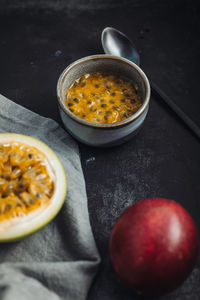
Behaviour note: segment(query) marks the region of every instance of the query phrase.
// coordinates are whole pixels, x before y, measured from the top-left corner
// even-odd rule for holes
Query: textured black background
[[[107,26],[113,26],[130,36],[141,55],[142,67],[149,77],[191,117],[195,122],[200,123],[199,79],[200,27],[198,1],[174,1],[104,0],[36,1],[32,0],[22,1],[6,1],[0,1],[0,92],[14,101],[44,116],[52,118],[61,124],[56,101],[56,84],[61,71],[70,63],[78,58],[93,54],[103,53],[100,40],[101,31]],[[125,208],[136,201],[147,197],[160,196],[173,199],[183,205],[192,215],[200,230],[200,143],[192,133],[161,100],[152,97],[150,110],[143,128],[135,138],[123,145],[108,149],[98,149],[79,144],[83,169],[86,181],[90,219],[95,238],[102,260],[98,275],[89,295],[89,299],[127,299],[181,299],[200,300],[200,278],[199,263],[187,281],[173,293],[157,298],[144,297],[140,298],[120,285],[112,270],[108,255],[108,244],[110,232],[115,220]]]

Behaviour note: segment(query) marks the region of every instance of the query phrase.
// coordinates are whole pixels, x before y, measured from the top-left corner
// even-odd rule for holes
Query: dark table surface
[[[141,54],[142,67],[149,77],[195,121],[200,123],[198,69],[199,63],[200,27],[198,1],[159,1],[119,0],[85,1],[81,0],[55,1],[14,0],[12,1],[0,1],[0,93],[20,104],[44,116],[52,118],[61,124],[56,101],[56,84],[61,71],[70,63],[79,58],[103,52],[100,39],[101,32],[105,26],[113,26],[127,34],[134,42]],[[120,285],[111,268],[108,253],[108,243],[111,230],[115,220],[126,207],[135,202],[144,198],[157,196],[173,199],[183,205],[191,214],[200,230],[200,144],[198,139],[160,99],[152,95],[149,113],[142,129],[135,138],[118,147],[106,149],[93,148],[79,143],[82,165],[86,181],[90,219],[94,235],[102,260],[99,272],[89,294],[89,299],[154,299],[149,297],[139,297]],[[200,261],[186,282],[174,292],[155,299],[200,299]]]

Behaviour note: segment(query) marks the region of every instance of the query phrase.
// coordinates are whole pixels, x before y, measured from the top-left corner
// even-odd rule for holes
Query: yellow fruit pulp
[[[0,221],[3,221],[12,218],[24,216],[42,206],[49,204],[54,192],[54,176],[49,164],[44,154],[40,152],[37,148],[21,143],[12,141],[6,144],[0,144]]]
[[[96,123],[110,123],[119,122],[133,115],[142,105],[141,97],[138,92],[138,86],[130,80],[123,77],[99,72],[89,74],[85,74],[75,81],[66,92],[66,99],[65,104],[72,113],[84,120]]]

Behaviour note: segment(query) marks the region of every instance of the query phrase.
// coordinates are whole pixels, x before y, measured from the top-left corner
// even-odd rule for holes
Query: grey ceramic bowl
[[[60,76],[57,86],[57,94],[61,118],[68,132],[79,141],[88,145],[102,147],[117,145],[124,142],[129,139],[137,133],[143,123],[148,111],[150,96],[150,84],[145,74],[138,66],[126,59],[114,56],[106,55],[93,55],[77,60],[65,69]],[[65,93],[74,81],[80,77],[85,73],[91,73],[94,72],[108,72],[113,74],[125,76],[130,79],[138,85],[138,90],[143,103],[139,110],[128,118],[119,122],[107,124],[100,124],[89,122],[79,118],[68,109],[64,103],[65,101]]]

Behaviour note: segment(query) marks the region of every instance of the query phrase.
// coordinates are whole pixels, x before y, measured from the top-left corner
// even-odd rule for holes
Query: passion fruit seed
[[[115,110],[120,111],[120,108],[116,106],[111,107]]]
[[[125,96],[126,98],[130,98],[130,94],[126,93]]]
[[[130,102],[132,104],[133,104],[137,101],[135,99],[131,99]]]

